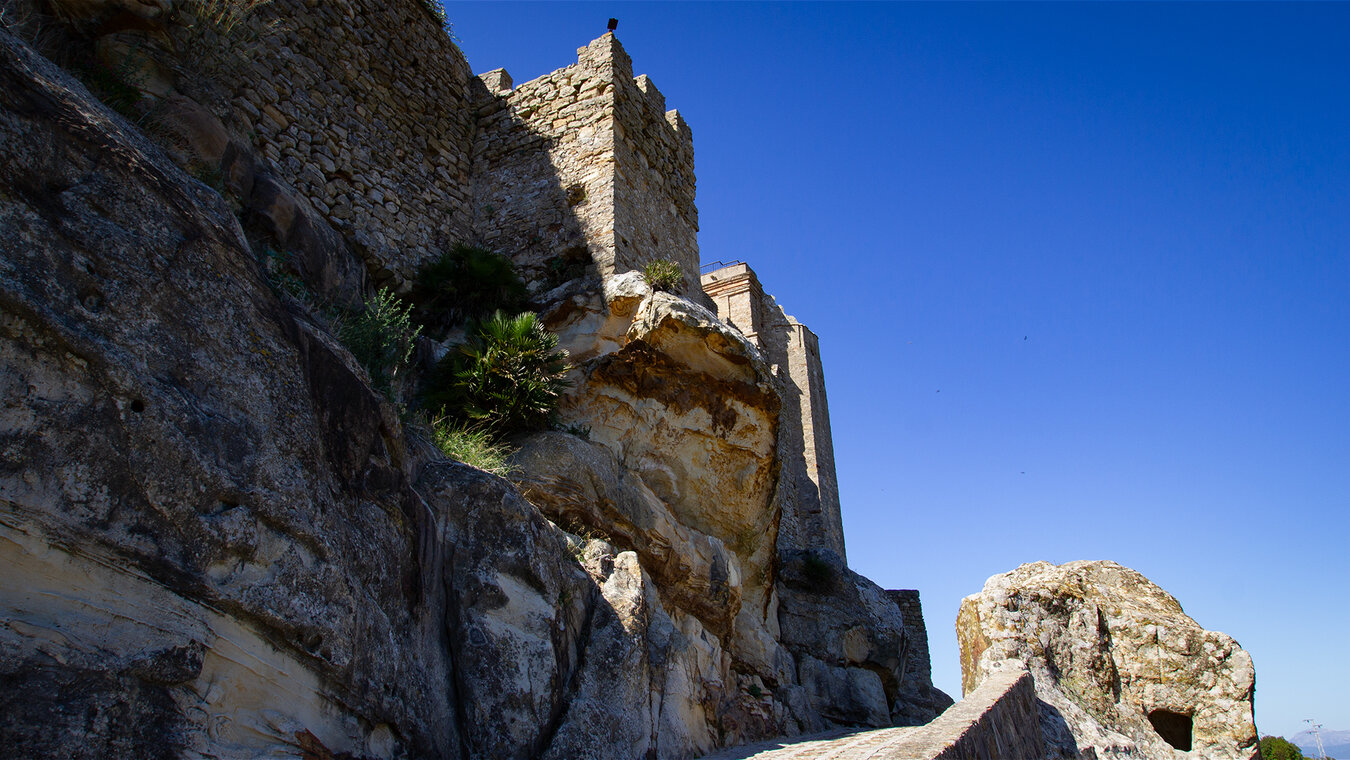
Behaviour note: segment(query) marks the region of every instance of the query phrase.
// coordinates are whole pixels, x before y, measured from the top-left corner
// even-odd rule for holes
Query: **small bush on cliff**
[[[459,243],[421,270],[414,286],[413,297],[419,308],[419,315],[429,329],[443,330],[470,319],[482,319],[497,310],[516,312],[524,306],[527,298],[526,286],[509,259],[486,249]]]
[[[463,422],[476,424],[497,435],[544,428],[548,425],[562,393],[569,384],[565,377],[570,368],[567,362],[567,351],[557,348],[558,338],[546,330],[533,313],[527,312],[511,317],[499,311],[485,320],[471,325],[465,342],[445,355],[432,374],[424,400],[431,410]]]
[[[364,303],[364,308],[354,315],[340,317],[336,320],[335,333],[368,372],[375,387],[388,395],[392,394],[393,382],[399,371],[407,366],[421,328],[412,324],[409,306],[387,290],[381,290]]]
[[[684,276],[682,269],[679,264],[669,259],[658,259],[647,264],[643,269],[642,273],[645,280],[654,290],[671,292],[683,284]]]
[[[488,430],[477,427],[454,423],[444,417],[431,421],[433,443],[448,457],[498,476],[506,477],[511,470],[508,463],[509,451],[506,446],[496,441]]]

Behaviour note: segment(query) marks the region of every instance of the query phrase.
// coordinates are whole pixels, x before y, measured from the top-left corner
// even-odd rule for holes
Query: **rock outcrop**
[[[0,383],[8,399],[0,413],[0,627],[0,743],[26,757],[181,756],[687,758],[736,743],[845,725],[879,726],[913,718],[905,616],[884,591],[845,568],[841,551],[815,555],[778,539],[779,522],[797,494],[781,475],[793,438],[782,436],[784,383],[751,340],[693,299],[651,290],[635,272],[586,272],[535,297],[579,366],[563,417],[586,437],[550,431],[519,442],[518,485],[447,460],[401,420],[313,304],[358,304],[372,281],[393,281],[370,238],[294,183],[304,166],[278,166],[230,133],[227,120],[180,92],[162,92],[161,146],[21,41],[0,30]],[[289,257],[278,272],[273,245]],[[655,89],[638,83],[649,106]]]
[[[961,604],[957,626],[965,693],[974,689],[1001,663],[1014,658],[1026,662],[1035,678],[1047,743],[1065,758],[1094,751],[1097,758],[1111,757],[1249,759],[1259,756],[1253,715],[1254,673],[1251,657],[1228,635],[1203,629],[1184,613],[1178,601],[1139,573],[1115,563],[1079,561],[1056,566],[1041,561],[989,579],[980,593],[967,597]]]

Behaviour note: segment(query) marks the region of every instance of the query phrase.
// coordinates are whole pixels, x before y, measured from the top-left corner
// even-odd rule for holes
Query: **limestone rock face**
[[[356,304],[384,277],[371,261],[380,239],[334,222],[312,194],[298,191],[266,154],[251,154],[210,111],[170,92],[161,127],[179,147],[166,152],[24,44],[0,30],[0,390],[0,684],[0,745],[29,758],[165,757],[686,758],[739,742],[839,725],[880,725],[895,719],[908,646],[900,607],[832,556],[835,582],[824,584],[778,543],[779,522],[793,490],[783,484],[782,383],[753,342],[692,300],[652,291],[637,273],[588,271],[544,294],[548,320],[579,364],[563,416],[590,434],[544,433],[520,442],[519,485],[448,460],[402,422],[316,308],[289,294],[283,272],[327,304]],[[196,163],[220,169],[224,197],[181,170]],[[265,252],[276,245],[290,258],[281,273]]]
[[[1029,665],[1043,703],[1042,721],[1047,737],[1065,757],[1093,748],[1099,757],[1192,757],[1248,759],[1259,756],[1253,716],[1254,670],[1250,656],[1228,635],[1203,629],[1184,613],[1177,600],[1137,572],[1115,563],[1078,561],[1059,566],[1040,561],[988,579],[982,591],[963,600],[957,622],[965,693],[971,692],[1002,660],[1021,659]]]
[[[321,321],[271,288],[221,196],[183,174],[164,154],[33,51],[0,31],[0,386],[7,400],[0,415],[0,744],[25,758],[488,757],[682,758],[706,752],[725,740],[717,721],[731,674],[719,641],[692,614],[665,611],[648,575],[629,552],[595,573],[580,564],[567,538],[508,482],[442,458],[406,434],[396,415]],[[701,565],[683,577],[712,579],[719,555],[713,542]]]
[[[720,539],[682,525],[666,506],[636,474],[621,468],[612,453],[604,447],[564,433],[546,432],[526,438],[515,458],[525,495],[559,525],[605,531],[605,539],[620,545],[634,547],[645,568],[654,575],[672,603],[696,616],[707,628],[720,636],[726,636],[741,606],[740,562]]]

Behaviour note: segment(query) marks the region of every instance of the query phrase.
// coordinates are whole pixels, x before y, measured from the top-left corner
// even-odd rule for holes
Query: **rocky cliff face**
[[[1032,671],[1042,703],[1041,721],[1048,742],[1067,758],[1093,750],[1097,757],[1191,757],[1251,759],[1259,756],[1253,716],[1254,672],[1251,657],[1228,635],[1203,629],[1184,613],[1178,601],[1136,571],[1111,562],[1073,562],[1059,566],[1039,561],[989,579],[982,591],[962,601],[957,623],[964,689],[968,694],[1003,660],[1023,659]]]
[[[179,137],[159,145],[18,39],[0,30],[0,384],[0,568],[0,743],[25,757],[689,757],[744,741],[829,727],[923,720],[934,705],[915,701],[903,614],[893,599],[830,555],[777,541],[779,518],[795,492],[782,478],[781,383],[752,343],[695,301],[650,290],[633,272],[583,276],[538,296],[539,306],[580,365],[564,417],[591,430],[589,439],[554,431],[521,440],[516,484],[447,460],[379,394],[319,311],[271,284],[261,252],[274,244],[292,252],[291,273],[329,303],[357,303],[372,281],[391,278],[369,236],[289,184],[306,166],[278,167],[225,126],[231,121],[164,83],[160,126]],[[215,190],[183,171],[205,166]]]

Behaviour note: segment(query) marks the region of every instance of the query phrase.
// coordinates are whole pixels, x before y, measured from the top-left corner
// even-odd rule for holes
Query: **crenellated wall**
[[[483,75],[485,96],[478,107],[479,128],[474,151],[474,228],[485,245],[507,253],[527,272],[546,274],[556,256],[564,264],[585,257],[603,277],[639,269],[655,259],[672,259],[687,273],[681,295],[697,296],[698,251],[692,133],[676,111],[664,111],[664,98],[646,76],[633,78],[631,60],[611,32],[578,50],[578,63],[514,87],[502,69]]]
[[[507,254],[528,273],[541,273],[555,256],[595,264],[603,275],[614,270],[614,89],[616,52],[626,59],[613,35],[607,35],[578,50],[578,63],[514,87],[504,69],[487,73],[480,78],[485,84],[477,110],[479,130],[474,144],[474,225],[478,240],[490,248]]]

